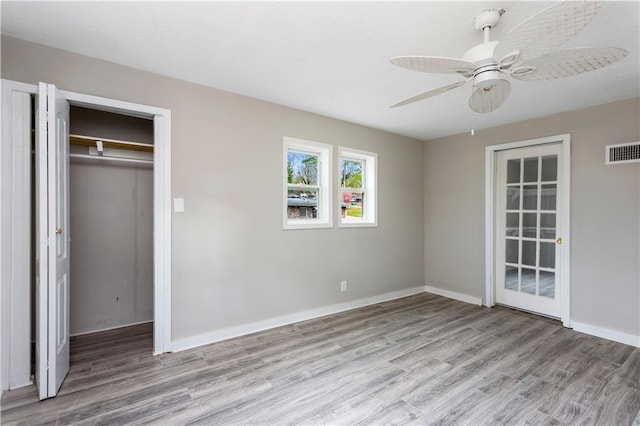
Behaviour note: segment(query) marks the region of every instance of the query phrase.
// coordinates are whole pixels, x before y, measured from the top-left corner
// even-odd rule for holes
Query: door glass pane
[[[506,236],[510,236],[517,237],[519,236],[519,213],[506,213]]]
[[[522,264],[525,265],[536,266],[536,241],[522,241]]]
[[[540,245],[540,267],[555,268],[555,243],[551,243],[541,242]],[[524,254],[524,246],[523,248],[523,256]]]
[[[520,183],[520,159],[511,159],[513,160],[508,160],[507,165],[507,183]]]
[[[532,238],[537,238],[537,230],[536,221],[537,223],[536,213],[523,213],[523,224],[522,233],[523,237]]]
[[[505,250],[506,254],[505,259],[507,263],[511,263],[516,264],[518,263],[518,240],[508,239],[507,238],[505,246]]]
[[[536,270],[534,269],[522,268],[522,279],[521,292],[531,294],[536,294]]]
[[[511,187],[507,187],[507,197],[506,206],[507,210],[518,210],[520,207],[520,186],[513,186]]]
[[[540,213],[540,238],[555,239],[556,233],[556,217],[555,213]]]
[[[542,181],[557,181],[557,158],[556,154],[551,156],[546,156],[542,157],[542,173],[541,171],[542,177]]]
[[[556,210],[556,184],[548,184],[546,185],[542,185],[541,208],[541,210]],[[526,194],[525,196],[525,203],[526,201]]]
[[[518,268],[511,266],[505,266],[505,288],[511,290],[518,291]]]
[[[533,157],[531,158],[525,158],[524,161],[523,182],[537,182],[538,180],[537,176],[538,176],[538,157]]]
[[[539,277],[540,280],[539,285],[539,295],[551,298],[555,298],[555,272],[539,271],[540,276]]]
[[[537,210],[537,193],[538,189],[537,185],[524,185],[523,192],[523,210]]]

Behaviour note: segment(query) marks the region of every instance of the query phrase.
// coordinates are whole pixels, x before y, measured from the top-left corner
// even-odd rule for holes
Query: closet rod
[[[69,156],[71,158],[89,159],[96,160],[105,160],[117,162],[122,162],[144,164],[148,164],[153,165],[153,160],[138,159],[119,157],[97,156],[93,155],[81,154],[70,153]]]
[[[78,145],[91,146],[96,146],[96,141],[102,141],[105,148],[111,148],[128,149],[147,152],[153,152],[154,145],[146,143],[134,142],[112,139],[70,134],[69,137],[70,143]]]

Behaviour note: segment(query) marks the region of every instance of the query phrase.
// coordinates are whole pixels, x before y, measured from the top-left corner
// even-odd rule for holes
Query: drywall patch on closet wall
[[[118,163],[104,164],[85,160],[81,162],[71,160],[70,167],[71,270],[71,313],[70,326],[72,334],[84,333],[153,320],[153,168]],[[122,139],[139,142],[149,142],[153,137],[152,123],[148,120],[138,123],[123,116],[97,111],[72,108],[71,133],[114,139]],[[152,126],[145,129],[147,123]]]

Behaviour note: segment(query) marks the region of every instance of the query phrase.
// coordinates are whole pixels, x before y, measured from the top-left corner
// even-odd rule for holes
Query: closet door
[[[70,309],[69,300],[70,293],[69,280],[69,167],[68,144],[69,104],[54,86],[40,82],[38,97],[38,133],[36,182],[37,246],[36,325],[36,376],[40,400],[55,396],[69,370],[70,347],[69,330]]]

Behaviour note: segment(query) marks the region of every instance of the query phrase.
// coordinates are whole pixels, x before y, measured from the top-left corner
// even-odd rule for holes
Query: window
[[[283,229],[323,228],[332,227],[331,190],[331,172],[330,165],[333,153],[332,146],[325,144],[293,138],[284,137],[284,216]]]
[[[348,148],[339,147],[339,192],[340,214],[340,226],[377,226],[376,210],[377,154]]]

